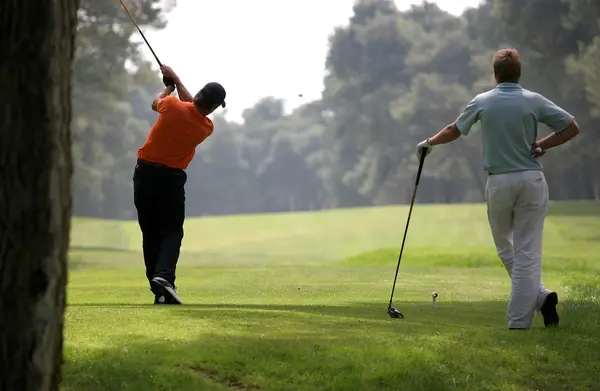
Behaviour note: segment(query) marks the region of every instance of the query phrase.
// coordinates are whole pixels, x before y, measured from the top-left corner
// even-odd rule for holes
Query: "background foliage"
[[[509,46],[519,49],[524,61],[523,87],[538,91],[573,113],[582,127],[582,134],[574,141],[546,155],[544,162],[552,199],[600,199],[600,67],[600,3],[593,0],[490,0],[456,18],[428,2],[401,13],[390,0],[361,0],[354,7],[354,13],[347,26],[332,32],[326,66],[325,89],[321,100],[310,102],[287,115],[279,98],[269,96],[245,111],[243,124],[231,123],[216,115],[216,132],[202,145],[188,171],[187,216],[288,211],[400,203],[409,202],[416,169],[415,144],[455,119],[473,95],[493,87],[491,60],[496,49]],[[136,31],[118,4],[81,0],[74,82],[73,149],[76,169],[74,181],[74,215],[127,219],[136,217],[132,199],[132,174],[137,151],[155,118],[149,104],[162,85],[159,76],[130,41]],[[481,165],[479,130],[475,131],[453,144],[436,149],[426,164],[419,197],[422,202],[482,202],[485,177]],[[164,27],[166,13],[175,5],[175,1],[141,0],[135,16],[143,26]]]

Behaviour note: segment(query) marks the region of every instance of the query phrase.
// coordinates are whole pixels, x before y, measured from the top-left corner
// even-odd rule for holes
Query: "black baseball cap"
[[[218,104],[224,108],[227,106],[225,100],[226,96],[226,92],[223,86],[216,82],[209,82],[201,89],[200,93],[204,101],[210,104]]]

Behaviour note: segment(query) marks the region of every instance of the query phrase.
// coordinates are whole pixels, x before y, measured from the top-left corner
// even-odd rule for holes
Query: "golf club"
[[[401,260],[406,238],[411,216],[412,211],[416,196],[420,178],[426,154],[424,150],[421,155],[417,174],[411,202],[407,221],[403,239],[399,256],[396,271],[392,288],[391,295],[388,307],[388,313],[390,317],[395,318],[404,318],[404,315],[397,309],[392,306],[393,297],[396,283]]]
[[[132,15],[129,11],[127,7],[124,3],[123,0],[119,0],[124,9],[127,13],[149,48],[156,60],[159,66],[162,67],[162,64],[143,33],[136,22]],[[174,82],[171,78],[165,77],[163,77],[163,83],[167,86],[174,86]]]

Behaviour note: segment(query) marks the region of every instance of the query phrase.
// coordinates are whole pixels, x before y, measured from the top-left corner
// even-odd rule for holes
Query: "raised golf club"
[[[135,20],[130,12],[127,7],[122,0],[120,0],[120,2],[122,6],[127,13],[137,29],[155,58],[159,66],[162,67],[162,64],[146,38],[144,34]],[[167,86],[173,86],[174,82],[171,78],[167,77],[163,77],[163,83]]]
[[[400,265],[404,247],[411,216],[416,196],[420,178],[426,154],[424,150],[420,157],[419,165],[414,188],[408,216],[403,238],[393,284],[390,298],[388,306],[388,315],[392,318],[404,318],[404,316],[399,310],[392,306],[393,298]]]

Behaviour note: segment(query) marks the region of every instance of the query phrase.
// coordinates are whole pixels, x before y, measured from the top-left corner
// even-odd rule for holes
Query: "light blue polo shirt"
[[[499,83],[495,88],[476,96],[466,107],[456,121],[456,126],[463,135],[467,136],[473,125],[479,121],[481,122],[483,148],[482,152],[484,168],[488,173],[493,174],[530,170],[541,170],[542,166],[538,159],[532,157],[531,146],[538,138],[538,123],[544,123],[557,133],[565,130],[574,119],[573,116],[540,94],[528,90],[515,83]]]

